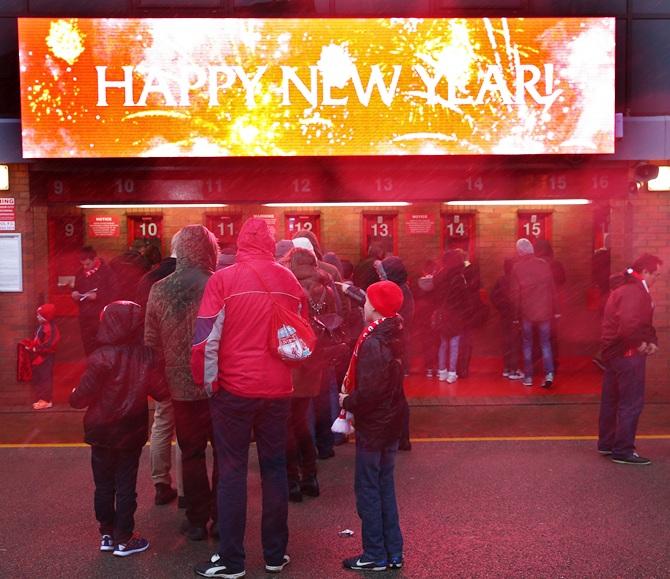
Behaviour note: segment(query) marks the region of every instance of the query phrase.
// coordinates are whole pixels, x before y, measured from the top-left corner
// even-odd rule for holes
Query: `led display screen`
[[[25,158],[100,157],[213,157],[551,154],[613,153],[614,147],[614,18],[318,19],[33,19],[19,19],[23,153]]]

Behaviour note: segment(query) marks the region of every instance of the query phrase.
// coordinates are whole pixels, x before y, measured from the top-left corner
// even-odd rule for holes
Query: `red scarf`
[[[364,328],[356,342],[348,368],[343,381],[343,391],[348,394],[350,394],[356,389],[356,377],[359,351],[362,344],[365,340],[386,318],[379,318]]]
[[[101,261],[99,258],[95,258],[92,268],[88,270],[84,270],[84,275],[86,278],[90,277],[98,271],[101,265]]]

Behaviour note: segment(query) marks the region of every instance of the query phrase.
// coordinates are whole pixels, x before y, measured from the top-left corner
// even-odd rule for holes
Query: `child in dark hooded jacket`
[[[99,346],[88,358],[86,369],[79,384],[70,394],[70,403],[73,408],[88,408],[84,417],[85,442],[91,445],[93,478],[95,483],[94,506],[101,533],[100,551],[113,551],[115,555],[123,557],[146,550],[150,543],[134,531],[134,514],[136,510],[136,480],[141,452],[148,439],[148,394],[160,402],[170,397],[163,377],[158,372],[158,367],[152,350],[142,344],[144,312],[137,303],[126,301],[115,301],[106,306],[102,313],[97,338]]]

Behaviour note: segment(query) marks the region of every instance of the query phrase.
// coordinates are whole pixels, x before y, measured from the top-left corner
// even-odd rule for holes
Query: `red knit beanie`
[[[52,321],[55,316],[55,305],[48,303],[44,304],[37,309],[37,313],[48,321]]]
[[[375,310],[385,317],[391,317],[397,314],[403,303],[403,293],[399,286],[392,282],[388,281],[380,281],[369,286],[366,292],[368,299]]]

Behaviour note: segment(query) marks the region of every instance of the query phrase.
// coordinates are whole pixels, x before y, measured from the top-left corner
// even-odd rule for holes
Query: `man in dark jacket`
[[[519,257],[512,270],[511,289],[512,300],[515,310],[515,320],[521,322],[522,336],[522,348],[524,363],[524,372],[523,385],[529,387],[533,385],[533,328],[538,327],[545,377],[543,387],[548,388],[554,383],[554,364],[551,343],[551,323],[556,313],[556,290],[550,265],[544,260],[535,256],[533,246],[527,238],[520,238],[516,244],[517,252]]]
[[[156,351],[164,361],[174,412],[177,439],[182,453],[183,478],[187,520],[182,527],[182,532],[192,540],[204,540],[207,536],[206,526],[210,518],[216,521],[216,496],[217,462],[214,461],[213,483],[210,487],[206,461],[206,450],[208,442],[213,440],[210,412],[206,393],[194,383],[190,370],[190,349],[198,310],[205,285],[214,271],[218,257],[218,245],[215,235],[202,225],[188,225],[179,231],[174,242],[174,252],[176,256],[176,269],[174,273],[155,283],[150,291],[146,314],[145,343]],[[215,522],[212,522],[212,532],[216,534]]]
[[[304,291],[291,271],[274,261],[275,243],[264,220],[250,217],[239,232],[235,264],[216,272],[207,283],[198,314],[191,356],[191,366],[195,382],[202,385],[209,394],[220,473],[218,506],[220,538],[219,551],[206,562],[196,565],[195,572],[204,577],[242,577],[245,573],[244,539],[246,519],[248,455],[252,429],[255,434],[262,481],[262,542],[267,572],[279,572],[291,561],[286,552],[288,540],[288,485],[286,459],[287,426],[292,392],[291,368],[269,349],[274,303],[307,317],[308,305]]]
[[[613,287],[605,307],[602,329],[602,357],[605,367],[600,412],[598,449],[601,454],[610,455],[613,462],[624,464],[645,465],[652,463],[649,459],[640,456],[635,450],[635,439],[638,421],[643,407],[644,399],[646,359],[658,350],[656,333],[652,324],[654,306],[650,291],[661,272],[662,261],[656,256],[645,254],[636,260],[632,267],[617,281],[618,287]]]
[[[104,309],[97,337],[100,347],[94,351],[88,359],[86,369],[77,388],[70,395],[70,406],[79,409],[88,407],[84,419],[85,442],[91,445],[93,474],[95,485],[94,502],[96,517],[100,524],[101,541],[100,551],[114,551],[114,555],[123,557],[146,550],[149,546],[149,542],[134,531],[134,515],[136,508],[136,481],[141,452],[148,439],[148,394],[157,400],[166,400],[169,396],[152,351],[142,345],[142,328],[144,316],[141,308],[133,302],[120,301],[111,303]]]
[[[79,320],[82,342],[86,356],[90,355],[97,347],[96,337],[98,330],[100,318],[100,314],[104,307],[114,299],[116,290],[116,277],[111,269],[97,254],[94,248],[90,246],[84,246],[79,253],[81,267],[75,275],[75,285],[71,297],[79,305]]]
[[[402,320],[397,314],[403,303],[402,291],[394,282],[382,281],[368,286],[365,308],[365,318],[368,325],[357,342],[344,383],[344,392],[339,396],[342,407],[354,415],[356,430],[356,456],[355,487],[357,511],[362,522],[363,554],[343,560],[343,566],[348,569],[382,571],[388,567],[398,569],[403,565],[403,540],[400,528],[394,482],[394,466],[402,429],[402,420],[405,398],[403,390],[402,349]]]

